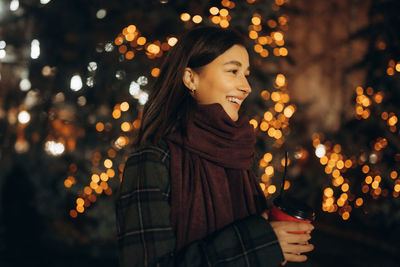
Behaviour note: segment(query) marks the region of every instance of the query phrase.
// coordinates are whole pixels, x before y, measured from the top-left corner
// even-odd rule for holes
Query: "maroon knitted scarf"
[[[241,116],[236,122],[231,119],[219,103],[204,105],[200,105],[195,114],[193,122],[188,125],[188,138],[183,138],[177,131],[166,138],[170,150],[171,182],[171,223],[175,230],[177,241],[177,250],[195,240],[202,239],[207,235],[237,220],[253,214],[260,214],[266,207],[264,195],[256,181],[255,176],[251,168],[254,160],[255,153],[254,149],[255,141],[255,136],[253,128],[249,123],[249,116]]]

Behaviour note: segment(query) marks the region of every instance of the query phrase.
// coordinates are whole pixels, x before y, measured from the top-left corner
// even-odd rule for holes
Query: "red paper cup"
[[[284,197],[284,198],[279,197],[274,200],[274,206],[269,210],[268,215],[270,221],[291,221],[307,223],[311,223],[315,218],[315,214],[311,207],[300,201],[293,198]],[[301,234],[305,232],[291,232]]]

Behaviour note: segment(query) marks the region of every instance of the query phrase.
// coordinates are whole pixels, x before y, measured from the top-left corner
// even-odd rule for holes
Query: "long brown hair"
[[[161,68],[160,74],[155,83],[152,91],[147,102],[144,107],[140,129],[136,140],[134,146],[144,145],[149,141],[154,144],[158,144],[161,138],[176,130],[180,130],[185,136],[188,123],[192,118],[193,112],[197,106],[196,100],[190,95],[189,90],[183,83],[182,79],[186,66],[198,71],[201,67],[205,66],[234,45],[238,44],[245,47],[245,40],[243,36],[235,30],[212,27],[202,27],[188,31],[180,37],[178,43],[170,51],[164,63]]]

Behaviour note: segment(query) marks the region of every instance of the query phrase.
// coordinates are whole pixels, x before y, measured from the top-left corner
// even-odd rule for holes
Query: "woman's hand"
[[[307,260],[307,256],[300,254],[305,253],[313,250],[315,247],[307,242],[311,239],[310,233],[314,228],[311,224],[307,223],[294,222],[284,221],[272,221],[270,223],[274,231],[278,238],[279,243],[283,252],[285,260],[282,265],[286,264],[287,261],[296,262],[302,262]],[[305,232],[303,233],[293,233],[291,232]],[[265,218],[264,213],[262,216]]]

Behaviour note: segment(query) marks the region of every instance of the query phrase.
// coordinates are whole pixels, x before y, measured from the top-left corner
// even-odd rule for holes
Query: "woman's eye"
[[[232,72],[233,74],[237,74],[238,70],[231,70],[228,72]]]

